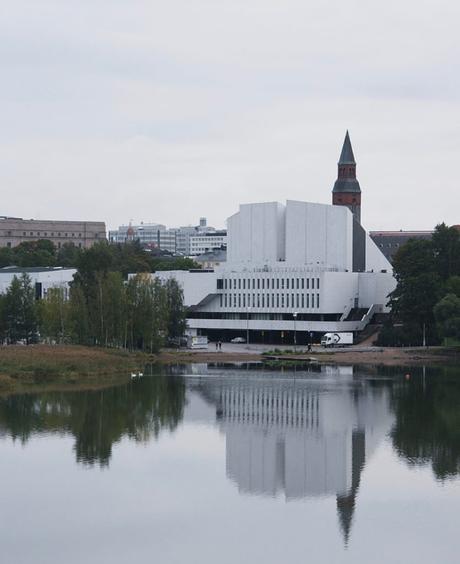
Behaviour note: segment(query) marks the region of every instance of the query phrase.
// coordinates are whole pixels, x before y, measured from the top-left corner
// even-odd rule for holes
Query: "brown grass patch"
[[[0,346],[0,390],[22,390],[26,387],[40,386],[58,383],[62,384],[77,385],[84,383],[108,382],[122,377],[129,377],[131,371],[142,369],[146,362],[148,357],[144,354],[93,347],[89,347],[66,345],[61,346],[35,345],[28,346]]]

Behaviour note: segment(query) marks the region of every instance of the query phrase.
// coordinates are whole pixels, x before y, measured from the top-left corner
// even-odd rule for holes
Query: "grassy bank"
[[[7,346],[0,347],[0,390],[15,391],[20,391],[33,388],[37,386],[64,385],[89,385],[113,383],[123,378],[128,378],[131,371],[141,369],[149,359],[143,354],[93,347],[32,345],[30,346]]]
[[[147,363],[176,364],[201,363],[232,363],[258,361],[264,361],[265,365],[275,367],[300,365],[312,362],[336,364],[404,366],[443,363],[454,364],[460,362],[460,349],[440,347],[426,349],[416,348],[387,348],[367,350],[347,349],[308,352],[280,350],[273,350],[263,355],[256,352],[215,352],[211,351],[165,350],[157,355],[153,355],[110,349],[69,345],[57,346],[34,345],[30,346],[12,346],[0,347],[0,393],[15,393],[40,389],[85,389],[111,385],[129,380],[131,372],[143,370]]]

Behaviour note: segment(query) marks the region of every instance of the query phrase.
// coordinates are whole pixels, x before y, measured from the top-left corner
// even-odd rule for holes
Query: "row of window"
[[[54,238],[55,234],[54,232],[47,233],[49,232],[43,232],[43,233],[39,231],[35,233],[31,230],[28,235],[26,231],[22,231],[22,236],[29,236],[46,237],[50,236]],[[56,235],[58,237],[65,236],[63,237],[68,237],[69,235],[68,233],[64,233],[58,232]],[[13,236],[13,234],[11,230],[5,232],[6,237],[7,236]],[[71,233],[70,236],[73,237],[77,237],[77,233]],[[94,235],[96,239],[97,238],[99,237],[99,233],[95,233]],[[82,238],[82,233],[78,233],[78,238]]]
[[[192,244],[200,242],[205,242],[214,241],[225,242],[226,240],[226,236],[207,236],[199,237],[193,236],[189,238]]]
[[[401,245],[398,243],[388,243],[387,242],[386,247],[390,248],[392,247],[397,248]],[[380,248],[384,248],[382,247],[386,246],[382,243],[379,244]]]
[[[12,248],[12,244],[11,242],[7,242],[6,245],[8,248]],[[61,248],[61,242],[58,242],[57,245],[58,248]],[[80,248],[82,248],[82,244],[80,241],[78,244],[79,249]],[[71,245],[74,245],[74,243],[71,243]]]
[[[220,295],[220,307],[241,308],[295,308],[320,308],[320,293],[291,293],[277,293],[265,294],[225,293]]]
[[[217,289],[233,290],[258,289],[278,289],[276,290],[283,289],[320,289],[320,278],[249,278],[251,279],[240,278],[234,279],[230,278],[228,279],[217,279]]]

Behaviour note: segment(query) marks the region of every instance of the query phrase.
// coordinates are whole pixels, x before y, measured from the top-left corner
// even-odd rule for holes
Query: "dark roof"
[[[17,274],[28,273],[49,272],[73,270],[76,269],[72,267],[66,268],[68,267],[25,267],[9,266],[7,267],[0,268],[0,273],[10,273]]]
[[[227,251],[223,249],[216,250],[204,253],[194,258],[195,261],[200,262],[216,261],[223,262],[227,261]]]
[[[369,234],[372,237],[392,237],[399,238],[397,237],[410,238],[429,238],[433,235],[434,231],[431,230],[427,231],[408,231],[401,230],[397,231],[370,231]]]
[[[338,164],[356,164],[353,152],[349,135],[348,130],[347,130],[342,149]]]
[[[357,179],[349,178],[340,178],[342,179],[337,179],[335,183],[333,188],[333,192],[344,193],[361,193],[360,185]]]

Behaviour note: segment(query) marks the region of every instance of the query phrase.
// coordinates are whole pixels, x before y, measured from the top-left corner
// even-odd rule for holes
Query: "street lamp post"
[[[296,312],[293,313],[294,323],[294,352],[296,352],[296,321],[298,313]]]

